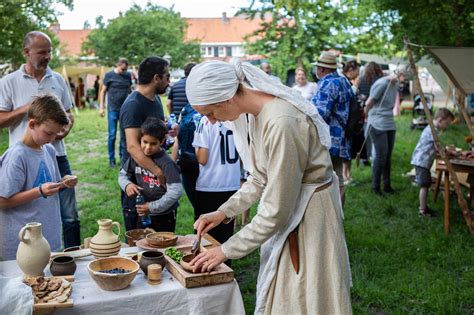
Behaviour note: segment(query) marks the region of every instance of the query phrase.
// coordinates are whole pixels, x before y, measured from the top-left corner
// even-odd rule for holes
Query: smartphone
[[[67,185],[71,182],[77,179],[77,176],[70,175],[66,175],[64,179],[60,181],[61,186],[66,187],[68,187],[65,185]]]

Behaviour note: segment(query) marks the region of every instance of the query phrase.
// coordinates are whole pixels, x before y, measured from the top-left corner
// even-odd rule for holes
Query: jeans
[[[66,248],[74,246],[78,246],[81,244],[80,231],[80,222],[77,209],[77,206],[74,188],[66,188],[59,191],[61,217],[63,230],[64,247]],[[72,174],[71,171],[67,156],[56,156],[57,161],[61,177]]]
[[[375,158],[373,159],[372,170],[372,189],[380,192],[381,181],[381,177],[383,182],[383,189],[386,191],[391,189],[391,181],[390,177],[391,167],[391,158],[395,141],[396,130],[379,130],[373,127],[370,131],[370,137],[373,145],[375,149]]]
[[[117,127],[119,119],[119,116],[120,112],[118,111],[111,111],[109,110],[107,115],[108,119],[108,155],[109,161],[115,161],[115,143],[117,131]],[[124,150],[122,141],[119,141],[119,151],[120,159],[122,159],[122,154]]]

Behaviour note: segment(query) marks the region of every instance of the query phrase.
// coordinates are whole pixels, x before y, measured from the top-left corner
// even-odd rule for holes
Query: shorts
[[[423,167],[415,166],[416,175],[415,180],[415,181],[418,185],[419,186],[425,188],[429,188],[431,185],[431,173],[429,169]]]
[[[344,186],[343,169],[343,163],[345,160],[339,157],[333,156],[331,154],[331,160],[333,167],[333,169],[337,176],[339,181],[339,187],[343,187]]]

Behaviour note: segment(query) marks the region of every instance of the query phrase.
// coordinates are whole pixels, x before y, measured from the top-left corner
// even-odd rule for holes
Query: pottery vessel
[[[58,256],[52,259],[50,265],[50,271],[53,276],[59,276],[74,275],[75,272],[77,267],[75,261],[73,257],[64,255],[65,256]]]
[[[154,264],[158,264],[161,265],[162,269],[164,269],[166,264],[166,260],[163,253],[162,253],[158,251],[145,251],[144,253],[143,251],[141,258],[139,262],[140,267],[145,274],[146,275],[147,275],[148,269],[148,265]]]
[[[44,276],[44,270],[50,259],[51,251],[49,244],[42,234],[42,223],[33,222],[27,224],[20,230],[19,235],[20,244],[19,244],[16,257],[17,263],[26,276]]]
[[[119,252],[121,247],[120,236],[120,223],[116,222],[109,219],[101,219],[97,221],[99,226],[99,230],[97,234],[91,239],[90,244],[90,249],[92,254],[97,258],[102,258],[117,255]],[[117,226],[118,233],[116,234],[112,231],[113,226]]]
[[[126,232],[125,235],[129,246],[133,247],[137,246],[136,243],[137,241],[142,239],[146,237],[147,234],[154,233],[153,229],[146,228],[148,229],[133,229]]]

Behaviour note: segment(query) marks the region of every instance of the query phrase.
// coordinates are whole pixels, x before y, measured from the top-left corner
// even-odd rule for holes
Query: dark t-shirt
[[[149,117],[157,117],[164,121],[164,113],[160,97],[158,95],[153,102],[141,94],[137,91],[134,91],[127,97],[120,110],[120,120],[121,140],[122,144],[125,149],[123,160],[124,162],[129,156],[129,155],[126,149],[125,129],[130,128],[140,128],[143,123]]]
[[[115,71],[111,71],[105,74],[103,83],[107,88],[107,102],[109,111],[120,111],[121,107],[128,95],[132,84],[131,75],[128,71],[118,75]]]
[[[151,202],[160,199],[167,192],[166,188],[161,185],[158,178],[151,172],[146,169],[141,167],[131,158],[128,158],[122,167],[127,173],[127,177],[134,183],[144,189],[140,192],[144,197],[146,202]],[[162,169],[165,179],[168,184],[179,183],[181,182],[179,168],[164,150],[162,150],[155,155],[151,156],[156,165]],[[178,203],[176,202],[167,212],[177,209]]]
[[[189,103],[186,94],[185,90],[186,86],[186,78],[182,78],[182,79],[175,83],[172,87],[169,93],[168,98],[168,99],[172,100],[173,110],[173,112],[178,118],[180,114],[182,109],[185,105]]]

